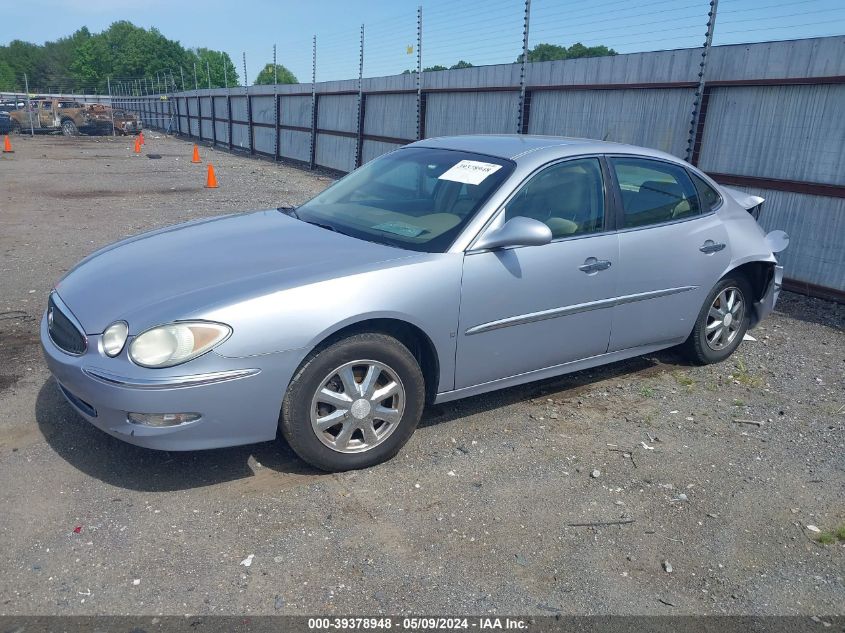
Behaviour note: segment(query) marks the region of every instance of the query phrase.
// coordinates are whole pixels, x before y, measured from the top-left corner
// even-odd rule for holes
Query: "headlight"
[[[126,322],[122,321],[117,321],[111,325],[103,332],[102,339],[102,344],[103,350],[108,357],[115,357],[120,353],[124,346],[128,333],[128,326]]]
[[[157,368],[168,367],[184,363],[205,353],[229,337],[232,331],[230,327],[223,324],[207,322],[179,322],[156,327],[146,331],[135,338],[129,348],[129,355],[133,362],[144,367]]]

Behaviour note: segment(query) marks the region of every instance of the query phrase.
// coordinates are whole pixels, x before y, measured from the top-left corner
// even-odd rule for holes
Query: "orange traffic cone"
[[[193,152],[192,163],[200,163],[203,161],[201,161],[199,156],[198,145],[194,143]]]
[[[142,130],[139,134],[140,143],[142,146],[145,145],[145,141],[144,136]]]
[[[11,143],[8,135],[5,135],[4,140],[4,146],[3,153],[13,153],[13,151]]]
[[[207,171],[207,181],[205,187],[208,188],[218,188],[218,184],[214,170],[213,165],[209,163]]]
[[[136,138],[134,146],[134,151],[137,155],[141,153],[141,146],[140,139]]]

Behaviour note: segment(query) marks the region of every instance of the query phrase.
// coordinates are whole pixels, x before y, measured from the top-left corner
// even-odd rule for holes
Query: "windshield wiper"
[[[331,225],[310,220],[301,220],[307,223],[325,229],[329,230],[333,232],[346,234],[339,230],[335,227]]]
[[[277,210],[278,211],[285,214],[295,218],[296,219],[300,219],[295,207],[278,207]]]

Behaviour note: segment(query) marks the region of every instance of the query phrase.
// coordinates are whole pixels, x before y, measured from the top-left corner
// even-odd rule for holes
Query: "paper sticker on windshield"
[[[501,165],[470,160],[462,160],[441,175],[440,174],[439,179],[474,185],[478,185],[486,178],[500,169]]]

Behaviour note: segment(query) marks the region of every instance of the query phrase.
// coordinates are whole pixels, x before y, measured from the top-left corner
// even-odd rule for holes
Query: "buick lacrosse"
[[[279,430],[300,457],[318,468],[334,471],[371,466],[394,456],[414,432],[426,403],[440,403],[608,363],[680,344],[699,364],[725,360],[740,344],[745,332],[773,310],[783,274],[774,254],[786,247],[788,238],[781,230],[765,235],[757,223],[763,199],[718,185],[698,169],[668,154],[633,146],[581,139],[525,136],[468,136],[422,140],[384,155],[344,177],[304,205],[195,221],[129,238],[93,253],[64,276],[51,292],[40,330],[46,359],[64,397],[88,421],[113,436],[144,447],[169,450],[203,449],[272,440]]]

